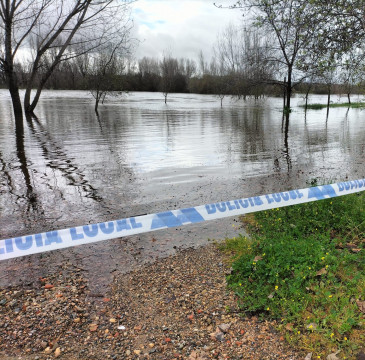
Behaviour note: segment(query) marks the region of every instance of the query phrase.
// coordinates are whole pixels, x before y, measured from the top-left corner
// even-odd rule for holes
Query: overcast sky
[[[239,10],[223,9],[219,9],[213,5],[214,1],[219,4],[227,5],[234,3],[234,0],[138,0],[133,5],[133,10],[132,15],[134,22],[134,36],[141,41],[136,52],[136,59],[144,57],[142,56],[155,57],[161,57],[164,52],[169,49],[173,56],[178,58],[183,57],[197,60],[199,52],[201,49],[208,61],[212,54],[212,47],[218,33],[223,30],[228,23],[237,23],[242,20],[242,15]]]

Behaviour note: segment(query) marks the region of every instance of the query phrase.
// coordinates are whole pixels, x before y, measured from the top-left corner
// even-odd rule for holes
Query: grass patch
[[[356,102],[352,103],[333,103],[328,107],[333,108],[343,107],[350,108],[363,108],[365,107],[365,103],[363,102]],[[321,110],[322,109],[327,108],[327,104],[308,104],[307,107],[307,109],[317,110]],[[305,108],[305,105],[304,105],[299,106]]]
[[[279,329],[284,332],[288,341],[302,349],[321,357],[340,349],[339,358],[350,358],[359,352],[365,341],[365,192],[362,193],[256,213],[245,217],[245,222],[252,237],[248,238],[242,236],[228,240],[220,247],[232,258],[232,271],[227,279],[228,285],[236,294],[243,312],[256,314],[278,320],[280,324]]]

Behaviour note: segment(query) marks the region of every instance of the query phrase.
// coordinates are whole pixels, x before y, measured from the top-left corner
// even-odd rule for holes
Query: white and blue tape
[[[302,189],[264,195],[241,199],[208,204],[195,207],[176,210],[100,223],[81,226],[31,235],[0,240],[0,260],[13,258],[90,243],[144,233],[166,228],[170,228],[233,216],[304,203],[365,191],[365,178],[360,180],[350,181]]]

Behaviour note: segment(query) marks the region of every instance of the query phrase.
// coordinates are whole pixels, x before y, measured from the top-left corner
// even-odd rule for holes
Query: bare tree
[[[223,106],[223,100],[228,93],[229,95],[230,89],[230,84],[227,78],[226,73],[223,62],[222,63],[222,58],[219,59],[221,63],[218,63],[216,58],[214,56],[210,64],[210,75],[214,77],[214,92],[216,95],[220,100],[221,109]]]
[[[172,58],[171,54],[165,54],[163,57],[162,61],[160,62],[161,76],[161,87],[165,100],[165,105],[167,102],[167,97],[168,95],[172,90],[174,86],[174,82],[178,73],[179,66],[178,65],[178,61],[174,58]]]
[[[192,76],[196,74],[197,70],[197,68],[196,64],[194,60],[184,58],[180,58],[178,61],[178,71],[181,75],[185,77],[186,81],[188,81]]]
[[[138,65],[139,73],[143,76],[147,75],[148,74],[153,74],[160,75],[160,66],[158,60],[148,57],[144,57],[138,61]]]
[[[225,71],[233,73],[238,72],[245,66],[244,43],[242,40],[240,29],[232,24],[229,24],[223,31],[222,33],[218,35],[217,42],[214,51],[216,58],[219,58],[219,62],[221,67],[225,69]]]
[[[96,1],[86,0],[0,0],[0,41],[4,50],[0,55],[0,64],[5,75],[11,96],[16,117],[22,119],[22,110],[19,92],[19,82],[18,75],[14,66],[20,49],[23,48],[31,51],[32,59],[29,76],[27,80],[24,101],[24,108],[27,113],[33,113],[37,104],[43,88],[54,70],[63,61],[75,57],[86,52],[91,52],[103,46],[122,33],[128,32],[129,26],[128,4],[134,0],[100,0]],[[32,88],[36,89],[35,97],[31,98]]]
[[[115,45],[110,45],[110,48],[91,54],[86,54],[84,57],[85,64],[84,65],[87,87],[91,93],[95,100],[95,105],[94,109],[97,115],[98,113],[98,107],[100,102],[103,104],[108,95],[116,95],[122,92],[115,89],[121,88],[121,84],[119,83],[120,77],[124,69],[124,62],[122,57],[120,56],[121,44],[117,44]]]
[[[220,77],[224,77],[224,81],[229,82],[229,90],[226,85],[225,90],[232,94],[245,99],[247,95],[252,94],[257,98],[262,94],[266,83],[272,83],[274,76],[274,64],[271,60],[271,50],[269,46],[269,37],[261,33],[256,28],[250,29],[244,28],[237,26],[229,25],[218,37],[214,48],[214,52],[217,63],[217,69]]]
[[[198,55],[199,59],[199,69],[202,76],[207,75],[208,73],[208,64],[205,59],[204,54],[202,50],[200,50]]]
[[[185,63],[185,71],[184,75],[185,75],[187,79],[189,79],[197,73],[197,66],[195,61],[190,59],[184,59]]]
[[[144,57],[138,61],[138,73],[139,89],[146,91],[158,91],[160,84],[160,73],[161,71],[159,61],[156,59],[148,57]]]

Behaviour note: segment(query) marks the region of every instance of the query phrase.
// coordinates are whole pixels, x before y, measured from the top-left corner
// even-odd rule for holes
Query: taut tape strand
[[[0,260],[13,258],[85,244],[149,232],[161,229],[179,227],[185,225],[261,211],[336,197],[364,191],[365,187],[365,179],[350,181],[283,192],[202,205],[195,207],[175,210],[135,217],[131,217],[113,221],[81,226],[59,230],[54,230],[37,234],[0,240]]]

